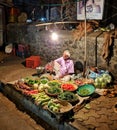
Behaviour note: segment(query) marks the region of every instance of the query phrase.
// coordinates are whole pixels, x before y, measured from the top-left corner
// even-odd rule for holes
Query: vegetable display
[[[61,83],[60,85],[60,82],[59,82],[55,80],[56,81],[52,80],[54,81],[49,81],[48,84],[50,87],[60,87]]]
[[[46,89],[46,93],[50,96],[56,96],[62,92],[62,89],[54,86],[53,87],[49,87],[51,88]]]
[[[89,95],[90,93],[91,92],[87,89],[82,89],[78,92],[80,92],[80,94],[84,96],[85,95]]]
[[[76,79],[75,81],[75,85],[76,84],[79,86],[86,84],[90,84],[94,83],[94,80],[93,79],[89,79],[84,78],[80,79]]]
[[[79,85],[83,85],[83,81],[79,79],[77,79],[76,81],[75,79],[75,84]]]
[[[35,83],[38,84],[40,83],[39,80],[27,78],[23,81],[26,83],[26,84],[30,86],[31,84],[31,86],[35,84]]]
[[[28,90],[31,90],[31,87],[30,87],[24,83],[23,82],[19,82],[19,81],[15,84],[18,88]]]
[[[82,96],[82,97],[91,95],[92,94],[95,92],[95,87],[93,85],[89,84],[85,84],[85,85],[80,86],[77,91],[78,95]]]
[[[51,98],[43,92],[40,92],[40,93],[32,95],[32,97],[34,100],[34,102],[38,105],[42,105],[40,106],[46,105]]]
[[[48,83],[48,79],[44,78],[42,79],[40,79],[40,83],[43,84],[44,84]]]
[[[58,96],[58,99],[67,101],[71,102],[76,101],[78,100],[78,96],[73,93],[73,92],[66,91],[62,93]]]
[[[86,78],[79,78],[72,80],[68,81],[56,80],[52,79],[52,76],[46,74],[39,77],[35,77],[25,78],[22,80],[17,80],[19,81],[15,83],[15,88],[23,94],[34,101],[34,103],[40,107],[43,107],[54,113],[58,114],[67,112],[71,110],[76,103],[80,103],[81,98],[88,96],[90,96],[94,93],[96,88],[106,88],[107,85],[112,82],[112,78],[109,74],[105,73],[104,74],[100,74],[96,79]],[[102,95],[107,95],[108,97],[112,97],[116,96],[117,93],[115,91],[109,92],[111,91],[104,91],[104,94]]]
[[[69,83],[65,83],[61,85],[61,87],[63,90],[70,91],[75,91],[77,89],[77,85]]]
[[[108,74],[104,74],[102,75],[101,75],[95,79],[94,84],[96,88],[102,88],[100,89],[105,88],[106,88],[106,85],[111,82],[111,76]]]
[[[52,111],[56,113],[57,111],[57,113],[60,112],[60,103],[52,102],[54,101],[49,101],[48,104],[48,108]]]
[[[23,93],[24,94],[28,96],[35,95],[33,94],[38,94],[39,92],[39,91],[35,89],[36,90],[24,90]]]
[[[51,113],[59,114],[64,113],[69,111],[73,108],[71,104],[71,103],[64,101],[54,100],[50,100],[48,103],[47,107],[49,111],[53,112]]]
[[[27,85],[34,89],[38,89],[39,83],[40,85],[40,80],[38,79],[26,78],[24,80],[24,84],[28,84]]]

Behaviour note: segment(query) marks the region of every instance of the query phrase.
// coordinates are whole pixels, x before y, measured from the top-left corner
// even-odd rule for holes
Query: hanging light
[[[52,32],[51,37],[51,39],[55,41],[58,40],[58,34],[56,32]]]

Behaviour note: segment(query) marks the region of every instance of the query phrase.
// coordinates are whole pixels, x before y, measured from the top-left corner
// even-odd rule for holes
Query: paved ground
[[[38,124],[36,124],[36,122],[28,115],[27,114],[20,111],[16,108],[15,104],[8,99],[1,93],[0,94],[0,130],[46,130]]]
[[[75,114],[75,117],[76,119],[72,124],[77,127],[79,122],[81,129],[81,130],[83,129],[81,128],[85,126],[87,129],[100,130],[117,130],[117,113],[114,112],[114,106],[116,101],[117,103],[117,98],[110,98],[102,96],[100,97],[96,99],[95,99],[88,104],[90,108],[85,108],[85,107]]]
[[[75,121],[69,123],[74,126],[79,130],[117,130],[117,113],[114,112],[114,106],[117,101],[117,97],[111,98],[103,96],[101,96],[97,98],[88,103],[87,107],[85,107],[77,112],[74,116]],[[38,125],[27,115],[26,114],[19,111],[14,107],[16,106],[0,93],[0,114],[2,118],[0,118],[0,130],[16,130],[14,129],[23,130],[24,128],[27,130],[42,130],[41,126]],[[7,82],[16,80],[21,77],[29,76],[36,72],[34,69],[27,68],[21,64],[24,60],[24,59],[9,56],[4,59],[4,63],[0,63],[0,80],[5,83]]]

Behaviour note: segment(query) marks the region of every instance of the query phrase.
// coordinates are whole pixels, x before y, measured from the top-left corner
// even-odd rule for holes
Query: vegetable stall
[[[42,74],[39,76],[32,76],[23,78],[18,80],[13,84],[14,88],[22,94],[30,98],[34,103],[35,104],[53,112],[54,114],[59,113],[61,114],[61,108],[63,113],[65,112],[62,110],[67,110],[62,108],[61,102],[66,104],[65,102],[69,103],[72,106],[70,110],[69,108],[69,111],[75,109],[76,106],[81,104],[84,99],[87,98],[87,99],[96,93],[100,95],[106,95],[110,97],[113,97],[117,95],[117,91],[113,91],[114,88],[112,82],[112,78],[108,71],[100,70],[97,73],[92,71],[89,72],[88,77],[88,78],[79,77],[74,75],[72,75],[70,80],[69,81],[59,80],[54,80],[51,74],[47,73]],[[101,90],[101,93],[99,93],[99,90]],[[112,93],[111,92],[112,89]]]
[[[20,104],[19,103],[29,110],[35,114],[43,120],[51,125],[57,129],[62,124],[64,128],[64,130],[67,130],[68,126],[66,126],[66,120],[68,121],[69,120],[70,121],[73,116],[89,102],[93,99],[96,98],[101,95],[108,96],[109,98],[112,97],[117,96],[117,92],[112,82],[112,78],[110,74],[106,71],[101,71],[98,72],[98,73],[90,71],[90,72],[87,76],[87,78],[84,78],[77,75],[71,75],[71,79],[68,81],[58,80],[54,80],[51,74],[47,73],[41,74],[41,75],[25,77],[20,79],[16,81],[11,82],[7,84],[2,88],[4,92],[14,100],[18,101],[18,105]],[[73,127],[69,126],[70,130],[74,129]]]

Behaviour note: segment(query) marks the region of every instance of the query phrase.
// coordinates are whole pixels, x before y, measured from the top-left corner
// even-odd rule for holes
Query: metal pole
[[[85,47],[84,56],[84,70],[83,75],[85,78],[86,75],[85,74],[87,63],[87,36],[86,32],[87,34],[86,29],[86,21],[87,23],[86,18],[86,1],[84,0],[84,17],[85,15],[84,19],[85,25],[84,29],[85,33],[84,40]]]

